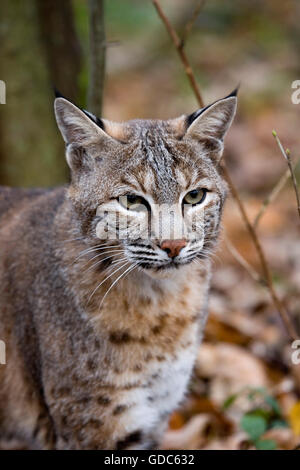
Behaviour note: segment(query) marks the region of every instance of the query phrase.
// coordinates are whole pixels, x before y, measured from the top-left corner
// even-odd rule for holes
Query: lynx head
[[[64,98],[57,98],[54,103],[57,122],[66,144],[66,158],[71,170],[71,180],[69,195],[83,237],[93,246],[107,239],[107,245],[117,245],[128,263],[142,268],[152,275],[159,271],[170,272],[172,268],[178,268],[197,259],[206,258],[215,244],[218,234],[221,214],[227,187],[222,177],[219,163],[222,155],[224,138],[232,122],[236,110],[237,98],[235,92],[192,114],[165,121],[157,120],[135,120],[119,123],[97,118],[86,111],[81,110]]]

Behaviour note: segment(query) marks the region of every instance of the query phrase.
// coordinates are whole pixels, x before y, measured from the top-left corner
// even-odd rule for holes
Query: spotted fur
[[[183,399],[191,373],[206,319],[210,269],[210,257],[218,236],[221,215],[227,189],[219,166],[224,136],[233,120],[237,96],[229,96],[193,115],[166,121],[149,121],[137,120],[119,124],[96,119],[59,96],[55,103],[57,121],[66,143],[66,155],[71,171],[71,182],[68,187],[51,190],[27,190],[2,188],[0,192],[0,337],[6,344],[7,365],[0,365],[0,448],[57,449],[142,449],[157,446],[170,414]],[[168,210],[159,224],[157,205],[172,209],[173,228],[183,227],[186,244],[174,259],[159,246],[170,224]],[[207,196],[203,203],[183,211],[182,201],[186,193],[196,188],[206,188]],[[118,199],[130,192],[144,197],[145,210],[136,213],[123,207]],[[119,238],[107,238],[115,221]]]

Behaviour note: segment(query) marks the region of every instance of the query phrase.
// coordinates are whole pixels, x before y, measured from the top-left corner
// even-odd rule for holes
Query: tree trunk
[[[88,99],[88,110],[97,116],[101,118],[102,108],[105,67],[105,54],[106,50],[105,37],[104,14],[104,0],[89,0],[89,14],[90,36],[90,57],[89,76]]]
[[[70,0],[36,0],[39,22],[40,35],[45,52],[51,81],[54,86],[65,96],[74,102],[78,101],[78,80],[81,67],[82,57],[80,44],[75,30],[72,6]]]
[[[39,40],[38,17],[35,0],[1,0],[0,38],[1,48],[0,77],[6,84],[6,104],[0,104],[0,184],[20,186],[50,186],[65,182],[68,178],[68,172],[64,156],[64,145],[55,122],[53,108],[53,92],[44,51]]]

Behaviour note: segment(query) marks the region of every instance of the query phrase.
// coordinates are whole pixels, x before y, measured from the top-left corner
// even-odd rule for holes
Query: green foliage
[[[267,429],[267,422],[265,418],[256,414],[252,412],[246,414],[242,417],[240,425],[243,430],[247,433],[252,441],[255,442],[259,439],[261,435],[265,433]]]
[[[239,393],[234,394],[227,398],[223,405],[224,410],[229,409],[238,398],[246,393],[246,397],[251,404],[255,403],[251,410],[245,413],[240,422],[241,429],[247,433],[250,442],[259,450],[271,450],[276,449],[276,443],[274,440],[264,439],[262,437],[267,430],[282,427],[287,427],[287,424],[283,417],[278,401],[263,388],[254,388],[246,391],[244,390]]]
[[[268,440],[264,439],[266,440],[260,440],[256,441],[256,448],[259,450],[275,450],[276,448],[276,442],[273,440]]]
[[[223,405],[223,410],[227,410],[236,400],[238,398],[239,394],[234,394],[230,396],[225,400],[225,401]]]

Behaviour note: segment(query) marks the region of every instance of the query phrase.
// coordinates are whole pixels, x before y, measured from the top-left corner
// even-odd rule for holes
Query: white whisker
[[[90,247],[80,252],[78,256],[74,261],[73,264],[79,259],[83,256],[93,252],[104,250],[108,248],[121,248],[117,245],[107,246],[100,245],[96,246]]]
[[[112,264],[113,265],[117,263],[118,261],[122,261],[127,259],[128,261],[128,258],[126,257],[124,257],[118,260],[113,261]]]
[[[130,266],[114,281],[106,292],[104,296],[101,301],[100,305],[99,306],[99,310],[100,310],[103,303],[106,297],[110,291],[119,280],[123,277],[123,278],[133,270],[139,264],[137,263],[135,264]]]
[[[108,259],[114,258],[113,257],[118,255],[118,252],[116,255],[112,255],[108,256],[103,259],[101,259],[95,263],[93,263],[90,267],[85,270],[85,274],[86,273],[95,267]],[[98,257],[101,255],[97,255],[99,256],[93,258],[93,259]],[[126,259],[127,258],[122,258],[122,260]]]
[[[92,258],[88,260],[88,262],[92,261],[102,255],[105,255],[111,253],[116,253],[116,254],[120,253],[124,253],[124,250],[120,250],[122,249],[118,250],[114,250],[104,251],[100,253],[96,253],[98,254],[92,257]]]
[[[95,293],[101,286],[104,282],[108,280],[110,277],[121,269],[128,264],[128,263],[129,262],[125,263],[114,271],[108,276],[99,284],[97,286],[93,291],[89,298],[87,303],[89,303],[91,299]]]

